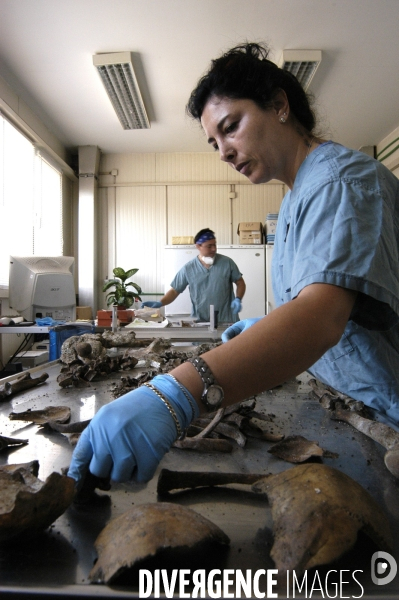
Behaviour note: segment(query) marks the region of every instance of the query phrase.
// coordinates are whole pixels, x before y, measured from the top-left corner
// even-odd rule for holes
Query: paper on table
[[[145,321],[141,319],[136,318],[130,323],[125,326],[124,329],[128,329],[138,327],[163,328],[168,326],[168,321],[169,320],[165,319],[160,323],[153,321]]]

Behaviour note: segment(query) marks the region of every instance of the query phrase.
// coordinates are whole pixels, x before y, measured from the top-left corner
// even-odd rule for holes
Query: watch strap
[[[210,368],[204,360],[199,356],[189,359],[189,360],[193,365],[196,369],[207,388],[211,385],[218,385],[218,383],[212,372]]]

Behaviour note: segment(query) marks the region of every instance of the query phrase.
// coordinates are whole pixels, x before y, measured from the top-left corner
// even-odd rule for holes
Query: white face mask
[[[202,256],[201,259],[205,264],[209,265],[213,265],[214,261],[214,258],[212,257],[206,257]]]

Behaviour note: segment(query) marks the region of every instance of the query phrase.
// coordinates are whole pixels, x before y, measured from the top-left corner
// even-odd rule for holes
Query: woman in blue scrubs
[[[399,423],[399,180],[380,163],[364,154],[320,137],[308,97],[295,78],[268,60],[266,48],[257,44],[247,44],[234,48],[214,61],[191,95],[187,111],[200,122],[209,143],[225,162],[255,184],[266,183],[274,179],[283,182],[289,190],[282,203],[276,233],[272,272],[274,293],[278,307],[266,317],[238,322],[225,332],[224,344],[202,355],[200,363],[185,362],[169,374],[155,377],[147,387],[143,386],[102,408],[82,435],[73,457],[69,474],[79,481],[89,467],[95,475],[121,481],[132,478],[143,482],[152,476],[162,456],[193,418],[208,405],[228,405],[273,387],[307,370],[323,382],[373,408],[393,423]]]

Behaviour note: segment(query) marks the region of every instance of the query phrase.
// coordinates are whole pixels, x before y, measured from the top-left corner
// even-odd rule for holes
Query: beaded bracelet
[[[161,400],[165,405],[169,411],[174,421],[176,426],[177,434],[179,440],[183,435],[178,418],[172,406],[167,398],[156,388],[151,384],[145,381],[144,385],[153,391]]]

